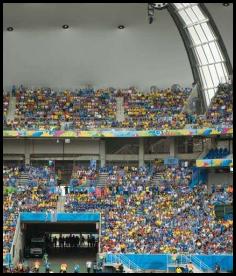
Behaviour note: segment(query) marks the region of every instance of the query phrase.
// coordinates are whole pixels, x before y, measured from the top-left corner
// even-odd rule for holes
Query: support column
[[[105,166],[106,162],[106,158],[105,145],[105,140],[100,140],[100,161],[101,167]]]
[[[215,138],[211,138],[211,149],[213,149],[217,147],[216,139]]]
[[[170,151],[170,155],[171,157],[175,157],[177,152],[175,151],[177,151],[176,146],[176,142],[175,137],[170,137],[169,139]]]
[[[31,145],[30,140],[27,141],[26,139],[25,141],[25,165],[29,165],[30,163],[30,143]]]
[[[139,167],[144,166],[144,142],[143,138],[139,138]]]

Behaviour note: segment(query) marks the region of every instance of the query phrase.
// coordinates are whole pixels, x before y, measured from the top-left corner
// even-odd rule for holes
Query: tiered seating
[[[226,148],[222,149],[224,148],[218,148],[214,149],[211,149],[204,158],[205,159],[222,159],[226,157],[226,156],[230,154],[229,150]]]
[[[98,172],[94,169],[86,169],[82,167],[78,167],[73,169],[72,176],[70,182],[71,189],[77,187],[81,185],[95,185],[98,179]]]
[[[232,87],[228,87],[227,89],[220,88],[218,92],[212,100],[211,104],[206,115],[198,118],[198,124],[201,126],[215,126],[213,125],[231,126],[232,128],[233,122],[233,91]]]
[[[204,184],[197,187],[192,190],[186,186],[192,181],[188,168],[184,168],[178,167],[174,169],[164,167],[157,169],[163,174],[163,180],[162,185],[170,187],[170,189],[164,189],[155,185],[150,187],[151,172],[144,168],[129,168],[125,167],[115,167],[108,169],[110,176],[107,184],[104,188],[92,187],[88,187],[78,193],[67,194],[65,209],[67,212],[80,211],[97,211],[102,213],[102,229],[101,248],[103,252],[109,252],[116,253],[123,252],[127,253],[131,252],[142,253],[201,253],[205,254],[220,253],[232,253],[232,221],[217,220],[214,213],[214,204],[219,195],[212,194],[208,194],[207,188]],[[223,197],[232,203],[232,191],[226,190],[225,189]],[[199,247],[196,243],[200,238],[202,245]]]
[[[12,244],[13,239],[18,216],[20,212],[25,211],[49,211],[56,208],[57,204],[57,193],[54,193],[50,188],[56,184],[55,179],[55,175],[53,171],[47,167],[36,168],[32,167],[24,168],[23,171],[26,171],[29,175],[29,181],[24,185],[16,185],[21,173],[22,173],[22,169],[18,167],[11,168],[9,167],[4,167],[3,170],[4,195],[3,200],[3,248],[5,252],[9,252]]]
[[[107,92],[106,90],[99,90],[95,91],[92,89],[86,89],[74,92],[67,90],[62,93],[57,93],[50,89],[43,89],[31,90],[29,89],[15,92],[17,96],[16,116],[15,120],[9,123],[13,128],[42,129],[62,129],[63,127],[66,129],[85,129],[104,128],[111,127],[113,122],[115,122],[116,110],[116,104],[115,97]]]
[[[58,93],[49,88],[27,89],[20,87],[16,92],[17,103],[16,106],[16,116],[14,120],[10,122],[4,122],[4,129],[37,129],[41,130],[50,129],[75,130],[73,129],[85,130],[119,128],[126,128],[139,130],[158,129],[178,129],[185,128],[187,124],[191,124],[198,128],[204,127],[223,126],[232,126],[233,119],[232,110],[233,95],[232,88],[225,89],[221,88],[213,100],[206,115],[188,114],[182,111],[185,103],[191,92],[191,88],[179,89],[172,91],[169,89],[152,91],[147,93],[141,92],[134,88],[121,90],[101,89],[96,90],[92,89],[84,89],[73,91],[68,90]],[[125,120],[122,122],[116,122],[116,96],[124,97],[124,104]],[[4,114],[8,105],[8,97],[6,93],[4,100]]]
[[[10,96],[11,95],[7,92],[3,92],[3,124],[5,127],[6,123],[6,118],[9,106]]]
[[[182,113],[183,105],[184,107],[185,102],[190,94],[191,89],[187,89],[180,90],[173,92],[169,89],[165,90],[158,90],[154,92],[148,93],[143,93],[136,91],[132,91],[132,93],[126,93],[124,99],[126,119],[122,124],[123,127],[141,129],[151,129],[158,128],[156,129],[180,128],[184,128],[186,121],[186,114]]]

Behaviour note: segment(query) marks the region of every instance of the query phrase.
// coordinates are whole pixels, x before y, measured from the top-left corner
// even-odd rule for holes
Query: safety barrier
[[[99,222],[100,220],[100,214],[98,213],[54,213],[38,212],[34,213],[28,212],[24,212],[20,214],[21,223],[22,222],[32,221],[37,222],[51,222],[55,221],[60,222]]]
[[[172,259],[173,255],[169,254],[122,254],[122,257],[116,257],[121,254],[107,254],[105,259],[108,263],[115,258],[120,261],[124,264],[127,263],[127,259],[124,262],[124,257],[128,258],[131,262],[135,264],[142,270],[158,270],[167,271],[171,263],[174,264],[174,262]],[[179,259],[179,263],[186,264],[190,262],[200,270],[200,271],[208,273],[214,271],[216,263],[220,265],[222,271],[229,272],[233,270],[233,255],[212,255],[182,254],[176,255]]]

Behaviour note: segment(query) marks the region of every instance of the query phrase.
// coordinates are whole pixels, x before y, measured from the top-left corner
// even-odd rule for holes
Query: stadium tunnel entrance
[[[23,247],[23,256],[19,256],[32,267],[36,261],[40,263],[40,271],[44,273],[44,254],[48,254],[48,261],[51,267],[54,272],[59,272],[61,264],[66,263],[70,272],[73,272],[74,267],[79,264],[82,271],[86,271],[85,262],[89,260],[93,262],[96,261],[98,251],[99,239],[99,234],[95,223],[22,223]]]
[[[45,219],[45,213],[21,213],[19,220],[15,238],[13,244],[13,259],[17,262],[23,263],[33,268],[36,263],[40,264],[39,272],[44,273],[46,268],[45,255],[46,253],[50,269],[55,273],[60,271],[60,267],[63,263],[68,265],[67,272],[73,273],[75,266],[80,265],[80,272],[86,272],[86,261],[96,262],[99,249],[99,233],[100,223],[99,214],[79,213],[60,213],[56,214],[56,218],[49,215],[48,219]]]

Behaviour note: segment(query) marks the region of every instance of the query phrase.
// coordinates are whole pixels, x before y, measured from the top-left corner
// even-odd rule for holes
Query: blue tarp
[[[98,213],[57,213],[56,220],[58,222],[99,222],[100,220],[100,214]],[[20,218],[21,222],[27,221],[42,222],[48,222],[52,220],[52,219],[55,221],[55,216],[54,219],[52,217],[51,213],[46,214],[45,212],[29,213],[31,212],[24,212],[20,214]]]
[[[123,254],[123,255],[137,265],[142,269],[150,269],[163,270],[167,270],[167,262],[171,263],[171,255],[169,254],[155,254],[151,255],[143,254]],[[217,262],[220,266],[222,271],[232,271],[233,269],[233,255],[195,255],[198,259],[202,261],[213,270],[214,270]],[[111,255],[113,254],[107,254],[106,259],[107,262],[111,261]]]

